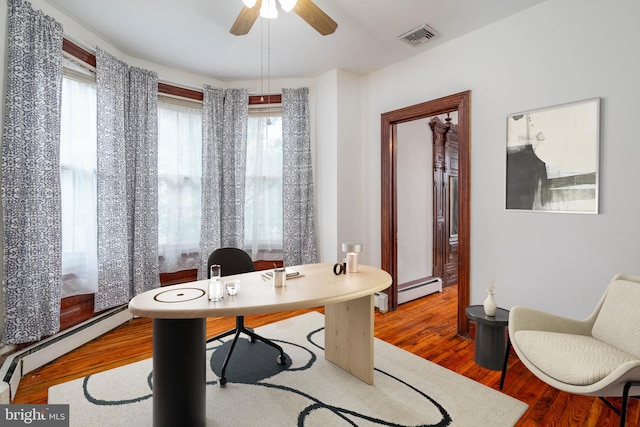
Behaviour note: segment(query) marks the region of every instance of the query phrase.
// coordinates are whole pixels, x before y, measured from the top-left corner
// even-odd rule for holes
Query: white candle
[[[351,273],[358,272],[358,253],[354,252],[350,252],[348,253],[347,254],[347,273]]]
[[[286,282],[286,269],[284,268],[276,268],[273,272],[273,286],[276,287],[284,287]]]

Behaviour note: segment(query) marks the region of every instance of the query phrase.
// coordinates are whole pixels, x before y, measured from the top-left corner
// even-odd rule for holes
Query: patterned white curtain
[[[21,0],[8,0],[8,44],[6,98],[2,150],[2,204],[4,220],[4,301],[5,321],[2,343],[17,344],[38,340],[59,330],[61,274],[61,206],[59,160],[62,75],[62,26],[40,11],[34,11],[28,2]]]
[[[98,47],[96,54],[96,71],[98,118],[97,208],[98,220],[98,291],[95,297],[95,311],[127,303],[134,295],[159,286],[158,256],[157,129],[157,73],[129,66]]]
[[[244,238],[244,203],[248,106],[248,91],[244,89],[229,89],[225,91],[209,86],[204,86],[203,113],[202,184],[200,255],[200,263],[198,271],[198,279],[207,278],[206,264],[209,254],[217,248],[229,246],[242,247]]]
[[[159,115],[158,166],[159,193],[159,268],[161,273],[197,268],[199,263],[200,220],[201,214],[202,154],[202,109],[167,103],[160,101],[158,111]]]
[[[314,209],[313,176],[311,152],[309,108],[308,99],[308,87],[297,89],[283,89],[282,98],[283,156],[283,229],[284,261],[286,265],[297,265],[315,263],[317,259],[317,252]]]

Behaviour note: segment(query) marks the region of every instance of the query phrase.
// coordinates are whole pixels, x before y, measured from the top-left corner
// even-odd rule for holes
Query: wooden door
[[[449,117],[443,121],[436,116],[430,123],[433,134],[433,175],[434,243],[433,275],[442,279],[445,286],[457,283],[458,279],[458,188],[458,134],[457,125],[452,124]]]

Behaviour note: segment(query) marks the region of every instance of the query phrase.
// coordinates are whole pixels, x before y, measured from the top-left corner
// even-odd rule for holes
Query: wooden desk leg
[[[325,358],[368,384],[373,384],[374,342],[374,298],[372,294],[361,298],[340,303],[325,305]]]
[[[170,427],[181,426],[204,427],[206,422],[206,319],[153,319],[153,427]]]

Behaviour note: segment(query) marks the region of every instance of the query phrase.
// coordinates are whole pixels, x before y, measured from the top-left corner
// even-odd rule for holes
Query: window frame
[[[161,94],[185,99],[200,102],[204,101],[204,93],[200,90],[184,87],[165,82],[158,82],[158,93]],[[64,54],[74,58],[94,70],[96,66],[96,58],[95,54],[67,38],[63,36],[63,44],[62,49]],[[160,279],[161,285],[180,283],[196,280],[197,274],[197,270],[187,270],[174,273],[160,273]],[[281,94],[277,94],[249,95],[249,106],[256,105],[279,104],[283,101]],[[282,265],[281,260],[277,260],[275,265]],[[268,261],[269,266],[273,267],[273,261]],[[262,264],[259,262],[255,262],[257,266]]]
[[[267,250],[260,247],[267,245],[270,239],[263,241],[259,241],[259,248],[254,251],[252,244],[254,242],[247,241],[246,236],[247,232],[246,227],[246,218],[245,216],[244,245],[246,250],[253,254],[261,254],[260,260],[272,261],[273,260],[281,260],[283,256],[284,246],[283,235],[281,234],[280,246],[274,249]],[[274,117],[278,116],[281,124],[283,115],[282,104],[274,102],[266,103],[261,99],[259,104],[249,105],[249,117],[255,117],[266,118],[270,117],[272,113]],[[251,174],[247,171],[245,175],[246,182],[250,182],[249,175],[253,181],[257,179],[265,182],[272,181],[276,179],[280,179],[280,186],[282,189],[282,182],[283,178],[282,173],[278,176],[272,175],[255,175]],[[280,130],[280,139],[282,139],[282,127]],[[281,233],[284,233],[283,226],[281,223]],[[245,202],[245,215],[247,211],[246,208],[246,199]],[[279,198],[282,201],[283,194]]]
[[[173,95],[158,94],[158,109],[160,109],[160,105],[162,104],[188,108],[202,111],[202,102],[198,102],[193,100],[187,99]],[[193,251],[181,253],[182,262],[193,265],[193,258],[197,257],[199,251]],[[196,175],[186,174],[182,176],[183,180],[192,182],[196,181]],[[161,272],[161,278],[163,274],[176,274],[185,271],[192,271],[192,268],[185,268],[187,269],[176,270],[172,272]],[[159,184],[163,175],[161,175],[160,170],[158,170],[158,178]],[[162,263],[165,261],[159,253],[158,262]],[[160,234],[158,237],[158,244],[160,250],[161,245],[160,241]],[[176,246],[180,246],[184,243],[176,243]],[[195,244],[199,244],[199,239],[198,242],[194,242]],[[158,112],[160,116],[160,111],[158,111]]]

